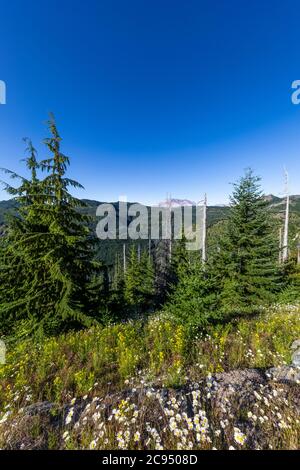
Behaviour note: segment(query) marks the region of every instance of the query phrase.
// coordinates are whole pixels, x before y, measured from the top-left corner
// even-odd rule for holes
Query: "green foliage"
[[[208,242],[208,262],[203,265],[197,257],[193,262],[183,259],[178,266],[178,284],[171,294],[168,308],[177,321],[195,326],[204,327],[222,316],[226,317],[230,314],[253,313],[262,305],[267,304],[275,300],[275,296],[280,287],[280,281],[277,263],[278,257],[277,241],[274,235],[274,225],[271,220],[267,207],[267,203],[262,196],[259,185],[259,178],[253,175],[252,171],[248,170],[245,175],[238,183],[234,184],[234,189],[231,199],[231,205],[227,220],[218,223],[211,231]]]
[[[278,248],[270,216],[267,209],[267,202],[263,199],[259,184],[260,178],[253,175],[252,171],[248,170],[245,175],[238,183],[234,184],[234,190],[231,199],[231,206],[230,211],[223,235],[219,241],[219,246],[213,256],[215,274],[221,287],[220,306],[223,311],[228,311],[233,309],[237,311],[246,311],[258,305],[274,300],[274,293],[278,290],[277,269]]]
[[[95,274],[100,272],[100,265],[94,261],[94,242],[87,227],[89,219],[78,212],[78,206],[83,204],[69,193],[69,187],[77,188],[82,186],[65,176],[70,159],[60,152],[61,139],[52,115],[48,124],[51,136],[44,141],[50,153],[50,157],[38,163],[35,150],[30,141],[28,147],[29,155],[25,161],[27,167],[31,173],[31,179],[26,179],[6,170],[12,177],[20,180],[20,186],[16,188],[6,185],[7,191],[15,197],[19,205],[18,216],[11,217],[5,237],[1,237],[0,258],[0,320],[4,331],[18,330],[23,334],[32,334],[52,333],[66,328],[90,324],[94,313],[91,309],[91,286],[93,282],[95,292]],[[46,172],[46,178],[39,180],[37,176],[38,169]]]
[[[183,233],[181,240],[177,240],[172,243],[172,251],[170,263],[170,268],[169,281],[172,287],[176,286],[179,281],[181,271],[183,267],[187,265],[190,259],[189,253],[186,247],[186,239]]]
[[[217,318],[218,295],[218,291],[215,279],[212,271],[209,265],[204,266],[199,258],[195,257],[195,259],[182,264],[179,268],[178,272],[179,280],[177,286],[171,294],[166,309],[170,311],[175,320],[182,324],[189,325],[189,327],[206,327],[210,321]]]
[[[282,278],[283,288],[278,297],[278,301],[281,303],[287,303],[287,304],[299,301],[300,299],[300,264],[298,264],[296,258],[294,257],[284,264],[282,268]]]
[[[97,241],[91,234],[92,223],[86,204],[70,195],[70,188],[82,188],[79,183],[68,178],[66,174],[70,161],[61,151],[61,139],[52,115],[48,123],[50,135],[44,142],[50,154],[49,158],[38,162],[35,149],[30,141],[26,140],[28,157],[24,160],[30,178],[23,177],[9,170],[4,171],[19,182],[19,186],[14,187],[5,183],[6,190],[14,197],[17,213],[10,214],[4,236],[0,237],[0,321],[3,332],[9,332],[21,337],[31,334],[51,334],[84,325],[89,326],[96,320],[107,324],[152,311],[158,306],[164,306],[167,298],[166,309],[178,325],[186,325],[191,333],[198,327],[203,329],[220,320],[226,321],[229,314],[237,316],[243,313],[255,313],[261,305],[270,304],[282,290],[278,299],[282,302],[290,302],[299,299],[300,286],[298,269],[295,262],[286,263],[279,271],[278,260],[277,226],[272,220],[266,199],[262,197],[258,178],[249,169],[234,187],[230,207],[226,212],[227,218],[210,227],[208,235],[208,262],[202,263],[198,254],[187,252],[184,237],[178,241],[161,240],[150,245],[148,253],[146,240],[140,242],[138,255],[135,242],[126,243],[131,247],[125,274],[117,248],[114,265],[101,266],[96,248]],[[297,240],[298,232],[293,224],[293,239]],[[295,242],[292,247],[293,257],[296,249]]]
[[[127,303],[138,313],[149,310],[153,302],[154,296],[154,271],[152,261],[146,251],[142,252],[140,259],[138,257],[137,252],[135,247],[132,246],[125,275],[124,296]]]
[[[27,340],[8,345],[6,365],[0,365],[0,411],[10,401],[19,406],[40,401],[63,402],[66,397],[75,396],[82,396],[90,391],[93,383],[97,382],[99,390],[105,396],[108,390],[127,388],[124,380],[135,377],[140,378],[140,371],[152,380],[161,379],[163,383],[179,382],[183,383],[187,374],[194,378],[205,377],[208,372],[214,373],[239,368],[276,366],[290,361],[290,345],[300,334],[299,304],[292,306],[276,306],[267,310],[263,309],[260,314],[250,319],[246,318],[231,321],[225,325],[210,326],[205,334],[191,336],[188,324],[176,324],[164,315],[150,316],[147,322],[136,321],[104,327],[100,325],[87,329],[37,341]],[[28,385],[31,396],[27,403]],[[16,401],[12,398],[16,395],[20,398]]]

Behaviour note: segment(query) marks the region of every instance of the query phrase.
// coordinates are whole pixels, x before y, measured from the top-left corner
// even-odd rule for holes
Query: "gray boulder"
[[[292,353],[292,365],[296,367],[300,367],[300,338],[292,343],[291,349],[295,352]]]

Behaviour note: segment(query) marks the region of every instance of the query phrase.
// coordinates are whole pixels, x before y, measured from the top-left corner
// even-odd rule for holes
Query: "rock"
[[[291,346],[291,350],[294,351],[291,356],[292,361],[291,365],[287,366],[276,367],[272,368],[268,371],[272,379],[282,382],[289,382],[300,383],[300,339],[298,339],[293,342]]]
[[[295,367],[300,367],[300,349],[296,351],[292,354],[292,365]]]
[[[45,413],[47,414],[56,406],[52,403],[47,401],[42,401],[44,402],[39,402],[31,405],[25,408],[24,413],[30,416],[40,415]]]
[[[285,412],[297,419],[300,415],[300,387],[294,385],[300,378],[300,368],[292,366],[274,367],[268,371],[260,369],[239,369],[218,373],[204,377],[194,377],[182,386],[174,388],[162,388],[161,384],[155,384],[122,390],[118,392],[113,392],[99,398],[90,396],[84,399],[77,398],[75,402],[57,404],[46,401],[36,403],[27,407],[4,426],[9,426],[9,433],[5,443],[5,449],[49,449],[49,436],[57,436],[57,448],[64,449],[66,444],[62,436],[64,432],[73,428],[74,424],[78,422],[79,434],[83,426],[87,425],[91,431],[96,430],[98,426],[94,419],[95,412],[101,413],[101,419],[104,423],[110,418],[113,409],[118,407],[121,400],[127,399],[139,409],[143,409],[142,419],[144,423],[163,429],[165,425],[165,420],[161,418],[169,407],[171,400],[176,399],[179,415],[186,413],[189,418],[194,418],[195,410],[205,411],[208,421],[212,421],[215,426],[222,427],[221,435],[227,432],[228,419],[247,436],[247,446],[252,449],[268,449],[269,439],[269,427],[262,426],[251,418],[252,413],[260,403],[269,406],[267,398],[272,401],[272,407],[282,407],[285,403]],[[274,440],[280,439],[281,429],[278,428],[278,419],[277,415],[272,416],[271,409],[268,417],[275,429]],[[39,435],[32,433],[32,429],[36,429],[36,417],[40,418],[39,427]],[[290,448],[295,449],[298,441],[291,439]],[[196,394],[199,407],[193,408],[193,401]],[[66,418],[71,410],[72,419],[66,423]]]
[[[275,367],[268,370],[268,372],[271,376],[271,379],[280,382],[285,382],[300,383],[300,368],[299,368],[292,365],[291,366],[287,366]]]
[[[291,348],[292,350],[296,349],[300,349],[300,339],[296,340],[292,343]]]
[[[6,348],[5,344],[3,340],[0,340],[0,364],[5,364]]]
[[[300,367],[300,338],[292,343],[291,349],[295,351],[293,352],[292,356],[292,365],[295,367]]]

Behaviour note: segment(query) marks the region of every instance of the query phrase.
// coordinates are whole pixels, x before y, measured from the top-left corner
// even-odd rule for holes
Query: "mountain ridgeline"
[[[116,239],[117,240],[98,240],[99,248],[98,255],[101,260],[107,264],[112,265],[115,261],[117,255],[122,256],[123,244],[130,245],[135,242],[128,240],[125,241]],[[207,207],[207,221],[208,233],[212,227],[226,219],[229,213],[229,205],[212,205]],[[292,238],[297,237],[300,225],[300,195],[292,195],[290,198],[290,216],[291,234]],[[279,225],[283,220],[285,209],[285,198],[272,195],[263,196],[268,203],[268,208]],[[18,208],[17,202],[13,199],[0,201],[0,234],[4,230],[6,218],[10,214],[16,213]],[[90,216],[92,220],[92,230],[95,231],[97,223],[100,219],[96,215],[97,206],[104,203],[99,201],[87,199],[81,199],[87,207],[80,207],[78,210],[86,215]],[[148,240],[140,240],[141,248],[148,248]],[[112,202],[115,208],[117,221],[119,211],[118,202]],[[174,210],[178,210],[181,204],[181,200],[176,199],[176,206],[174,203]],[[135,203],[127,202],[127,208]],[[133,218],[128,216],[128,225]],[[193,206],[193,211],[195,215],[195,206]],[[188,205],[183,201],[183,206]],[[195,216],[192,220],[195,222]],[[151,223],[149,219],[149,227]]]

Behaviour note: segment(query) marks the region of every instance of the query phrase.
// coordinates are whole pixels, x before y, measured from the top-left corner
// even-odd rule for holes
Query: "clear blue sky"
[[[0,0],[1,23],[0,30],[0,79],[7,83],[7,105],[0,105],[0,165],[19,171],[24,147],[21,137],[31,137],[42,159],[47,153],[40,143],[45,134],[44,122],[48,111],[54,111],[63,139],[63,151],[71,157],[71,174],[87,188],[77,195],[100,200],[117,200],[119,195],[127,194],[129,200],[151,203],[163,199],[168,191],[175,197],[199,200],[205,190],[211,203],[225,203],[231,188],[229,184],[242,174],[245,167],[250,166],[262,176],[265,192],[278,194],[282,189],[282,168],[285,164],[291,175],[291,192],[300,194],[300,107],[291,104],[291,82],[300,78],[300,29],[299,2],[289,1],[177,0],[62,0],[42,1]],[[0,199],[6,198],[4,192],[0,192]]]

